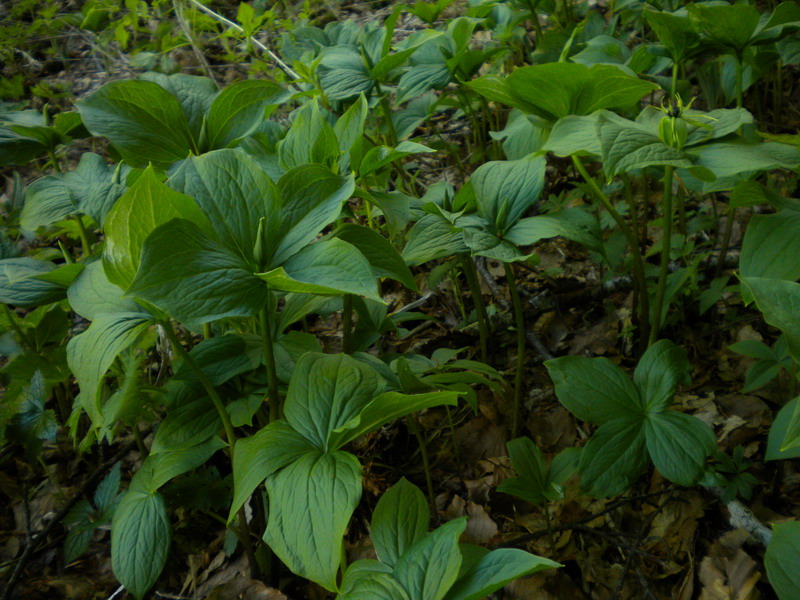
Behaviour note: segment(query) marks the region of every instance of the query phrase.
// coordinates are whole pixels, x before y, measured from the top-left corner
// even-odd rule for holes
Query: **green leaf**
[[[685,350],[668,340],[660,340],[654,344],[650,346],[641,358],[634,372],[634,380],[648,413],[665,411],[671,406],[678,385],[687,385],[690,381],[691,365],[688,360]]]
[[[66,292],[66,287],[58,284],[45,281],[38,277],[56,270],[54,263],[39,260],[29,257],[0,260],[0,302],[22,308],[32,308],[58,301],[64,297]]]
[[[777,414],[770,429],[768,439],[768,445],[765,457],[766,461],[782,459],[800,458],[800,443],[792,443],[790,438],[792,431],[796,433],[800,419],[800,396],[787,403]]]
[[[112,566],[114,574],[123,586],[138,599],[142,598],[149,589],[154,585],[164,566],[168,555],[171,537],[171,527],[162,496],[157,493],[145,493],[137,491],[128,491],[123,497],[115,512],[112,527]]]
[[[133,490],[153,493],[172,479],[206,463],[211,456],[227,444],[218,437],[214,437],[196,445],[149,455],[132,481],[129,490]]]
[[[601,148],[597,132],[597,124],[598,114],[590,115],[572,115],[559,119],[553,127],[542,150],[563,157],[575,155],[580,156],[601,154]]]
[[[692,167],[692,162],[683,151],[666,145],[646,127],[605,110],[597,116],[597,133],[600,143],[605,174],[609,181],[614,175],[650,166]]]
[[[311,163],[330,165],[339,157],[339,143],[333,129],[321,112],[316,100],[312,100],[293,113],[294,119],[291,127],[285,137],[278,145],[279,165],[285,170]]]
[[[376,505],[372,518],[371,536],[378,556],[382,563],[394,567],[400,557],[427,533],[430,517],[430,508],[421,490],[402,477],[399,482],[386,491]]]
[[[266,480],[270,503],[269,518],[264,538],[275,553],[294,573],[317,583],[330,591],[337,590],[336,577],[342,555],[342,542],[345,530],[361,496],[361,466],[353,455],[339,451],[331,453],[309,452]]]
[[[169,181],[170,186],[195,200],[212,225],[223,245],[247,263],[252,263],[260,219],[265,218],[268,223],[276,219],[280,203],[276,186],[255,160],[240,150],[217,150],[188,160]]]
[[[278,187],[282,201],[280,216],[274,223],[266,222],[269,233],[268,237],[267,264],[273,268],[281,265],[313,241],[322,229],[334,221],[340,214],[343,203],[351,197],[354,189],[354,181],[352,176],[339,176],[323,165],[305,165],[290,170],[278,181]]]
[[[518,246],[526,246],[534,244],[543,239],[560,236],[578,243],[602,255],[605,255],[602,233],[597,219],[582,209],[576,208],[568,208],[549,215],[539,215],[519,220],[504,234],[503,239]]]
[[[776,592],[780,600],[792,600],[800,596],[800,583],[796,576],[800,567],[800,522],[796,521],[775,524],[773,531],[773,535],[765,554],[765,565],[770,584]]]
[[[446,595],[444,600],[479,600],[500,589],[515,579],[547,569],[561,567],[559,563],[537,556],[521,550],[508,548],[494,550],[485,555],[476,566],[471,569],[463,576],[458,579]]]
[[[718,179],[703,187],[703,193],[730,190],[743,179],[749,178],[751,174],[778,168],[793,169],[800,161],[800,149],[780,143],[770,142],[752,144],[732,141],[733,142],[716,142],[685,149],[695,165],[705,168],[712,172]]]
[[[367,175],[377,171],[386,166],[401,159],[414,154],[435,152],[434,150],[424,145],[409,141],[402,141],[394,149],[386,146],[377,146],[370,149],[361,161],[358,169],[361,176]]]
[[[284,407],[284,414],[289,423],[308,440],[323,451],[341,446],[329,444],[333,432],[352,421],[375,396],[383,384],[375,371],[364,364],[344,354],[328,355],[317,353],[307,353],[297,364],[290,383]]]
[[[339,148],[341,152],[345,153],[349,152],[351,148],[358,138],[363,134],[364,126],[369,110],[368,104],[365,96],[361,94],[337,121],[334,127],[334,131],[339,142]]]
[[[199,324],[213,321],[226,317],[247,317],[255,315],[266,303],[266,289],[241,258],[207,236],[193,223],[184,219],[175,219],[156,228],[145,241],[139,270],[128,291],[128,295],[151,303],[181,321]]]
[[[448,522],[424,537],[402,555],[395,566],[394,575],[407,592],[410,597],[416,600],[441,600],[452,586],[456,579],[462,560],[458,544],[458,538],[466,527],[466,518],[462,517]]]
[[[377,290],[377,283],[367,259],[353,246],[336,238],[310,244],[291,257],[281,266],[264,273],[256,273],[257,277],[276,289],[293,292],[335,295],[343,293],[350,293],[365,296],[383,302]]]
[[[202,370],[211,384],[217,387],[236,375],[250,371],[258,367],[262,362],[263,342],[261,337],[253,334],[245,335],[231,333],[216,337],[205,339],[193,347],[189,355],[197,366]],[[201,388],[194,371],[184,362],[174,375],[171,381],[176,382],[183,381],[197,384]]]
[[[287,100],[291,94],[273,81],[251,79],[238,82],[225,88],[214,100],[208,113],[207,132],[210,150],[227,147],[241,138],[251,134],[258,128],[266,117],[267,107],[275,106]]]
[[[355,562],[348,567],[343,579],[340,593],[336,600],[411,600],[402,586],[391,574],[391,568],[375,560],[363,559]]]
[[[101,261],[97,261],[87,265],[67,290],[67,295],[71,309],[84,318],[94,321],[100,314],[126,312],[130,313],[144,312],[136,303],[129,299],[123,298],[123,290],[109,281],[106,275]]]
[[[47,227],[67,217],[76,211],[68,188],[64,185],[63,178],[55,175],[49,175],[36,180],[27,186],[25,193],[25,200],[20,217],[20,226],[23,230],[32,232],[41,227]]]
[[[412,291],[417,291],[416,283],[412,274],[402,257],[392,244],[380,234],[368,227],[354,224],[345,224],[335,230],[334,235],[356,247],[370,263],[375,277],[388,277],[400,282]]]
[[[103,158],[91,152],[87,152],[82,155],[79,163],[75,170],[62,174],[47,176],[31,184],[26,192],[26,201],[19,221],[23,229],[32,231],[41,226],[49,226],[71,214],[80,213],[88,215],[96,222],[102,225],[108,212],[116,201],[125,190],[125,185],[119,181],[126,169],[107,164]]]
[[[71,339],[67,346],[67,361],[81,389],[80,401],[83,408],[87,411],[95,426],[101,425],[98,392],[106,372],[120,353],[135,342],[154,322],[150,315],[138,312],[132,313],[120,312],[99,314],[86,331]]]
[[[800,238],[797,234],[800,229],[800,211],[784,210],[776,214],[766,215],[753,215],[747,227],[743,242],[740,260],[740,272],[742,277],[756,277],[768,279],[780,279],[795,281],[800,278],[800,265],[796,259],[800,252]]]
[[[412,265],[418,265],[430,261],[455,255],[468,253],[469,248],[464,241],[462,230],[451,223],[440,215],[429,214],[422,217],[409,231],[406,245],[403,251],[403,257],[406,263]]]
[[[598,429],[583,449],[580,462],[581,487],[594,497],[607,497],[621,494],[631,486],[648,464],[643,421],[641,417],[622,416],[604,422]]]
[[[544,457],[537,445],[530,438],[523,437],[508,441],[507,446],[512,465],[519,476],[503,480],[497,488],[498,491],[509,494],[535,504],[541,503],[547,500],[546,493],[549,487],[547,465]]]
[[[135,277],[138,270],[142,248],[147,237],[155,228],[175,218],[182,218],[192,222],[206,232],[210,232],[211,227],[208,220],[194,201],[189,197],[174,191],[162,183],[152,167],[148,167],[124,195],[117,202],[108,214],[105,225],[106,243],[103,252],[103,263],[108,280],[124,289],[128,288]]]
[[[767,323],[782,330],[786,336],[790,354],[796,362],[800,362],[800,284],[782,280],[748,277],[742,277],[741,281],[746,291],[754,298],[758,307],[762,312]]]
[[[352,99],[362,93],[368,94],[374,85],[372,77],[365,65],[361,53],[352,47],[341,46],[326,48],[322,53],[317,72],[321,86],[326,96],[329,101],[346,101]]]
[[[505,231],[518,221],[522,216],[538,199],[544,185],[545,161],[544,157],[527,157],[516,161],[491,161],[480,166],[473,174],[471,179],[475,192],[478,214],[501,232]]]
[[[683,56],[687,56],[692,49],[699,44],[699,37],[692,26],[688,16],[658,11],[648,7],[642,13],[648,25],[653,29],[659,40],[668,50],[674,59],[681,63]]]
[[[644,415],[645,408],[638,391],[623,370],[606,358],[590,358],[575,356],[566,356],[544,362],[549,374],[555,385],[556,394],[560,402],[579,419],[599,425],[633,414]]]
[[[106,84],[86,98],[76,104],[86,128],[94,135],[107,137],[126,162],[136,167],[146,167],[149,162],[163,167],[187,157],[194,145],[188,122],[181,106],[176,98],[156,83],[139,80],[123,80]]]
[[[207,397],[202,397],[176,407],[171,408],[167,416],[157,430],[150,451],[151,455],[168,452],[173,452],[187,449],[206,441],[222,429],[222,421],[211,400]]]
[[[711,6],[703,4],[692,4],[688,6],[690,18],[696,21],[709,38],[735,51],[741,52],[750,42],[759,25],[761,15],[754,7],[744,4]]]
[[[180,73],[169,75],[150,71],[142,74],[139,79],[156,83],[177,99],[185,115],[191,131],[198,140],[203,121],[207,114],[218,91],[217,87],[212,80],[206,77],[189,75]]]
[[[314,450],[312,444],[296,431],[283,419],[269,424],[253,435],[239,440],[236,445],[233,460],[233,482],[234,492],[227,522],[232,521],[243,504],[258,486],[271,475]]]
[[[383,425],[391,421],[424,409],[441,405],[455,406],[463,392],[447,391],[408,395],[395,392],[385,392],[375,397],[350,421],[337,428],[330,437],[330,446],[338,448],[370,432],[375,431]]]
[[[695,417],[674,411],[649,413],[644,424],[644,428],[648,451],[655,465],[664,477],[679,485],[688,486],[695,485],[702,475],[705,465],[705,459],[716,451],[716,439],[710,427]]]
[[[532,112],[552,122],[569,115],[587,115],[601,109],[627,109],[648,93],[655,90],[657,86],[629,74],[615,66],[597,64],[590,67],[576,63],[558,62],[525,67],[515,70],[507,79],[511,94],[518,99],[524,99],[524,103],[535,108]],[[518,102],[516,108],[526,109]]]

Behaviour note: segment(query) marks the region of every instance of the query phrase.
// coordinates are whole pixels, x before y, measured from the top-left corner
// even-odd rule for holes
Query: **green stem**
[[[12,328],[20,339],[21,344],[29,350],[36,350],[35,346],[31,340],[26,334],[20,326],[18,322],[16,313],[10,309],[8,305],[4,303],[3,305],[9,322]]]
[[[462,266],[473,300],[476,312],[479,330],[481,359],[483,362],[487,362],[488,356],[488,338],[489,334],[488,327],[488,317],[475,266],[471,258],[465,254],[460,257]]]
[[[62,173],[60,165],[58,162],[57,158],[53,149],[48,149],[48,155],[50,159],[53,168],[56,173]]]
[[[279,395],[278,380],[274,352],[274,344],[272,336],[272,325],[268,308],[266,307],[261,310],[261,320],[263,352],[264,361],[267,373],[268,390],[269,398],[269,414],[270,422],[273,422],[281,418],[281,399]]]
[[[579,156],[572,156],[573,163],[592,190],[595,196],[603,205],[618,225],[625,236],[631,249],[634,269],[634,280],[640,291],[639,323],[642,329],[641,339],[647,339],[649,312],[649,302],[643,260],[640,251],[638,238],[602,191],[597,183],[588,173]]]
[[[429,503],[433,515],[436,515],[436,508],[434,490],[430,462],[425,439],[423,437],[415,416],[412,414],[407,417],[406,421],[409,428],[418,441],[425,475]]]
[[[204,323],[203,326],[203,335],[204,339],[209,339],[212,337],[212,333],[211,324],[209,323]]]
[[[743,70],[742,57],[738,55],[736,57],[736,80],[737,108],[742,108],[743,104]]]
[[[674,167],[666,166],[664,174],[664,187],[662,203],[663,208],[662,212],[663,232],[662,240],[660,269],[655,301],[653,309],[649,340],[648,346],[653,345],[658,339],[661,326],[661,321],[671,249],[671,241],[673,214],[672,205],[672,184]]]
[[[82,259],[90,255],[91,249],[91,244],[88,237],[88,233],[83,223],[81,215],[73,215],[72,218],[76,222],[77,226],[83,254]]]
[[[164,320],[161,324],[176,353],[182,358],[196,376],[210,398],[216,409],[221,419],[232,457],[236,440],[233,426],[223,403],[215,388],[206,375],[189,354],[182,346],[178,337],[168,320]]]
[[[677,95],[677,85],[679,68],[679,64],[677,60],[673,58],[673,62],[671,84],[671,94],[673,97]]]
[[[343,330],[342,335],[342,349],[345,354],[350,354],[352,350],[352,301],[353,299],[352,294],[345,294],[343,297],[343,303],[342,326]]]
[[[524,362],[525,346],[525,330],[523,309],[521,299],[516,285],[514,273],[510,263],[504,263],[504,268],[508,286],[514,309],[517,345],[516,368],[514,382],[514,395],[511,434],[512,439],[517,437],[520,428],[522,385],[522,378]]]

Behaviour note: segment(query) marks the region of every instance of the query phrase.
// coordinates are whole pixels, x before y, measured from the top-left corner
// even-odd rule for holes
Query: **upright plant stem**
[[[673,214],[672,205],[672,184],[674,168],[667,165],[664,172],[663,211],[662,219],[663,225],[663,231],[661,255],[660,270],[653,312],[648,345],[652,345],[657,341],[661,325],[661,321],[671,249],[671,241]]]
[[[737,108],[742,108],[743,104],[743,70],[742,57],[737,55],[736,58],[736,80]]]
[[[525,330],[523,310],[512,267],[509,263],[504,263],[504,269],[514,309],[517,345],[516,369],[514,383],[514,396],[512,420],[511,435],[512,439],[517,437],[519,430],[521,413],[522,381],[522,376],[524,363],[525,343]]]
[[[83,258],[87,257],[91,252],[91,244],[88,237],[88,233],[83,223],[82,219],[80,215],[73,215],[73,219],[76,223],[77,226],[83,254]]]
[[[473,300],[476,312],[479,330],[481,359],[483,362],[487,362],[488,356],[488,316],[475,266],[471,258],[466,255],[462,255],[460,259],[462,266]]]
[[[183,347],[169,321],[166,320],[161,322],[163,328],[175,351],[185,362],[198,379],[214,405],[222,421],[229,447],[232,454],[236,440],[233,426],[222,401],[215,388],[202,370]]]
[[[352,350],[352,294],[344,294],[343,299],[342,328],[343,328],[342,337],[342,349],[345,354],[350,354]]]
[[[204,373],[181,345],[177,336],[169,321],[162,321],[162,325],[174,350],[186,363],[198,379],[213,403],[222,421],[228,443],[231,460],[233,460],[236,439],[233,426],[222,401],[215,388]],[[257,563],[250,539],[250,533],[243,506],[237,513],[241,533],[238,537],[244,547],[252,577],[258,577],[259,571]]]
[[[623,218],[616,210],[608,198],[602,191],[597,183],[588,173],[580,158],[573,155],[573,163],[592,190],[595,196],[603,205],[618,225],[625,236],[631,249],[633,261],[635,285],[639,287],[640,292],[639,323],[642,330],[641,340],[647,339],[649,312],[649,301],[647,293],[647,285],[645,277],[643,261],[640,250],[638,237],[628,225]]]
[[[409,428],[417,440],[419,445],[421,457],[423,462],[423,467],[425,474],[428,497],[432,514],[435,515],[436,511],[436,507],[432,475],[426,442],[421,432],[418,424],[415,415],[411,414],[406,419]]]
[[[279,395],[277,371],[275,362],[271,320],[269,317],[269,309],[266,307],[261,310],[261,318],[263,353],[264,361],[267,374],[269,401],[269,418],[270,422],[276,421],[280,418],[282,413],[281,400]]]

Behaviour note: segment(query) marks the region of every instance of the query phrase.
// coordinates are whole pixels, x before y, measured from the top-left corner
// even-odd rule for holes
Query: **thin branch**
[[[295,80],[301,79],[300,76],[271,50],[264,44],[252,36],[248,36],[248,39],[263,52],[268,55],[285,74]],[[198,0],[188,0],[194,5],[203,12],[227,25],[240,33],[245,33],[243,28],[233,21],[217,13],[203,4]]]

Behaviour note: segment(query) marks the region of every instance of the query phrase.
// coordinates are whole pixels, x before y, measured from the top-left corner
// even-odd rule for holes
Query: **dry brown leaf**
[[[735,530],[726,534],[712,545],[707,556],[702,559],[699,572],[699,579],[703,586],[700,596],[700,600],[760,600],[760,593],[755,587],[761,576],[754,561],[741,547],[749,535],[739,530]]]
[[[238,577],[222,585],[215,587],[205,598],[205,600],[288,600],[287,596],[277,590],[268,587],[262,582],[245,577]]]

